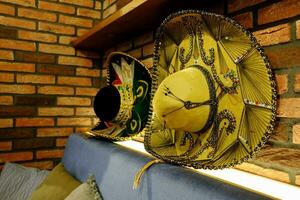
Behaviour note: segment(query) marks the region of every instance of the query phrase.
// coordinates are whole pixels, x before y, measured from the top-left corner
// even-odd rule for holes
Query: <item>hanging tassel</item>
[[[133,185],[133,189],[137,189],[140,183],[140,181],[142,176],[148,168],[149,168],[153,165],[157,163],[162,163],[163,161],[157,159],[155,160],[150,161],[146,164],[139,170],[135,176]]]

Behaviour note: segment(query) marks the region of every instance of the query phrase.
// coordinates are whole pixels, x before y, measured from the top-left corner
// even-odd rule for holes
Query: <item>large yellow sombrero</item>
[[[175,13],[166,18],[158,29],[155,43],[152,92],[153,98],[153,110],[151,121],[146,127],[144,144],[147,151],[158,158],[171,163],[201,168],[218,169],[232,166],[247,160],[257,152],[267,140],[274,127],[276,106],[276,94],[274,78],[268,61],[261,48],[251,33],[233,20],[220,15],[194,10],[187,10]]]
[[[114,140],[126,140],[138,136],[139,134],[144,128],[149,118],[151,83],[151,76],[146,66],[136,59],[127,54],[120,52],[114,52],[109,55],[105,64],[108,70],[107,86],[99,90],[94,100],[94,110],[97,116],[101,120],[98,124],[85,134],[95,137],[99,137]]]

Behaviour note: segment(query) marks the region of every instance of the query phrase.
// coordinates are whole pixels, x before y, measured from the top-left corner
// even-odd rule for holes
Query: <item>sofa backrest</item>
[[[186,168],[163,163],[156,164],[149,168],[142,177],[139,187],[134,191],[132,187],[135,174],[148,162],[153,159],[143,154],[104,140],[91,139],[87,139],[78,134],[72,134],[68,140],[62,162],[67,170],[80,181],[84,182],[87,178],[89,174],[94,174],[100,190],[103,196],[104,200],[134,200],[138,199],[147,200],[182,200],[207,199],[212,200],[243,199],[268,199],[268,198],[235,186],[204,176]]]

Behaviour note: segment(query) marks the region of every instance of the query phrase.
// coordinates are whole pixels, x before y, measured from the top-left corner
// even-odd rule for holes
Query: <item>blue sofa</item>
[[[137,171],[153,158],[145,156],[145,155],[109,141],[93,139],[88,139],[78,134],[72,134],[68,140],[62,162],[68,172],[82,182],[86,180],[89,174],[94,174],[104,199],[107,200],[185,200],[204,199],[215,200],[240,199],[268,199],[270,198],[222,182],[202,175],[185,168],[164,163],[157,164],[148,169],[143,176],[138,189],[134,190],[132,188],[134,177]]]

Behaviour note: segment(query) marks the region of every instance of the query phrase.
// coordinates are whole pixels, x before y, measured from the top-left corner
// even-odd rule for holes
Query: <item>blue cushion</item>
[[[10,163],[6,163],[1,173],[0,180],[0,199],[11,200],[27,200],[30,195],[41,182],[42,182],[49,172],[49,171],[45,170],[41,170],[33,168],[25,167],[18,164]]]
[[[188,200],[198,199],[221,200],[234,199],[268,199],[268,198],[246,190],[222,182],[202,175],[185,168],[164,163],[157,164],[148,169],[143,176],[140,184],[137,190],[132,189],[134,177],[138,170],[142,167],[149,161],[153,159],[140,153],[110,142],[102,140],[90,139],[84,138],[78,134],[72,134],[68,140],[62,162],[67,170],[80,181],[86,180],[89,174],[95,174],[96,180],[100,188],[104,199],[117,200],[124,199],[133,200],[137,199],[150,200],[166,200],[170,199],[175,200],[190,199]]]

